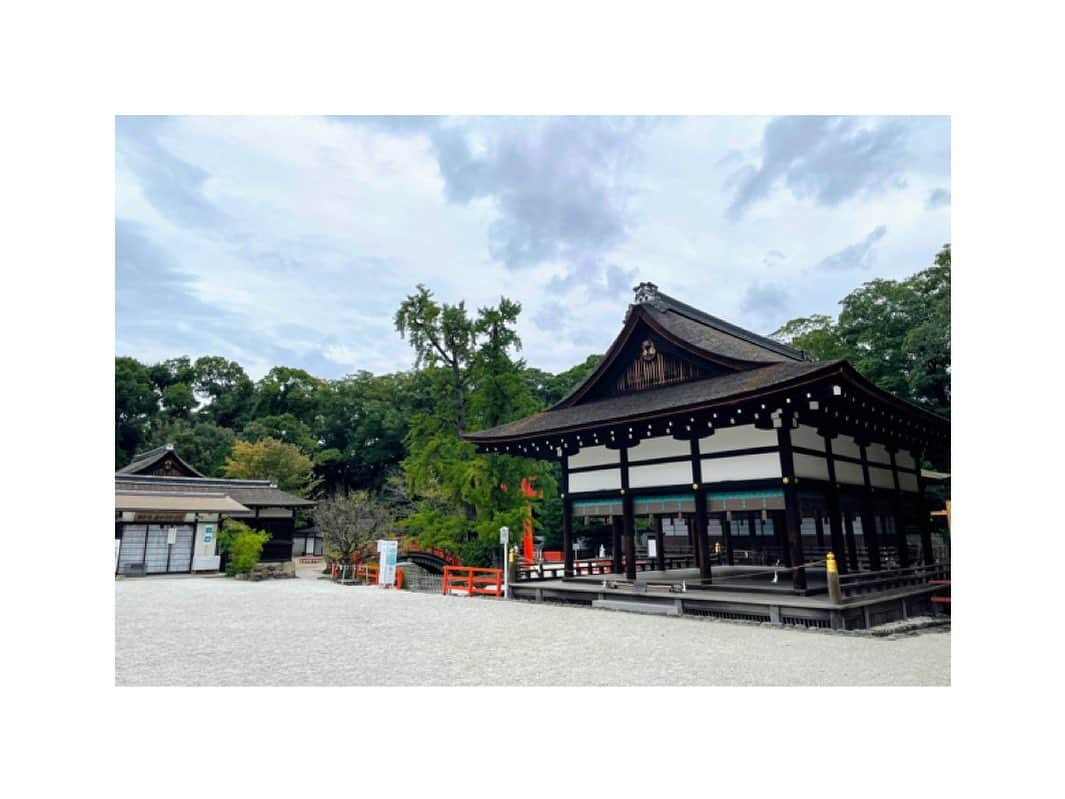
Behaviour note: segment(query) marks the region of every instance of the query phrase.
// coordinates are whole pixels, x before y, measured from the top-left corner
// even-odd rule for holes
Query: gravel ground
[[[317,578],[250,582],[221,578],[185,577],[116,581],[116,685],[345,685],[368,686],[465,685],[627,686],[826,685],[950,685],[950,631],[932,631],[893,639],[788,629],[687,618],[670,618],[581,608],[342,586]]]

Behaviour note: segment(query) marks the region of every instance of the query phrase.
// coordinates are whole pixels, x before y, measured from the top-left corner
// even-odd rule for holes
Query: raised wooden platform
[[[771,583],[772,575],[743,577],[744,573],[765,572],[764,567],[716,567],[710,584],[701,583],[697,569],[643,572],[631,584],[623,574],[612,573],[564,579],[512,583],[509,588],[514,599],[592,606],[608,601],[613,609],[623,610],[643,607],[645,611],[684,615],[842,630],[865,629],[918,615],[931,615],[938,612],[929,598],[941,587],[924,582],[874,591],[845,599],[841,605],[833,603],[827,593],[824,572],[807,571],[809,588],[806,596],[793,593],[789,569],[780,570],[777,583]]]

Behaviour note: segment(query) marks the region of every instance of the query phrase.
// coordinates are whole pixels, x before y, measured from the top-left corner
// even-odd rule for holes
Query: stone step
[[[676,605],[650,602],[642,602],[612,599],[593,600],[591,607],[595,608],[658,615],[673,616],[681,615]]]

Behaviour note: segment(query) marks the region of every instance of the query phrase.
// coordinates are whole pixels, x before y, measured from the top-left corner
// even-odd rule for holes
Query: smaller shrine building
[[[226,518],[239,519],[255,529],[267,531],[271,536],[264,546],[260,561],[265,562],[287,561],[293,557],[296,509],[313,507],[315,503],[280,490],[277,485],[266,480],[241,480],[210,478],[199,472],[176,453],[172,444],[136,455],[130,463],[115,473],[115,528],[116,574],[183,573],[218,570],[225,567],[217,548],[217,535],[220,524]]]

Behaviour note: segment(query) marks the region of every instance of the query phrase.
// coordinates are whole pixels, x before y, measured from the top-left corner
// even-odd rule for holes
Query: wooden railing
[[[840,575],[840,587],[844,597],[851,597],[869,593],[917,585],[927,585],[930,581],[949,578],[949,567],[941,564],[922,565],[871,572],[856,572]]]
[[[518,581],[534,581],[565,578],[565,564],[561,562],[545,562],[533,563],[523,562],[518,565],[517,574]],[[594,559],[596,560],[574,562],[572,569],[573,576],[586,576],[608,574],[614,572],[611,559]],[[666,555],[665,560],[666,569],[694,568],[696,564],[695,556],[690,553],[680,555]],[[635,564],[637,572],[656,571],[659,567],[656,559],[636,559]],[[625,567],[623,561],[620,572],[625,572]]]
[[[501,569],[480,568],[460,566],[446,566],[444,570],[443,583],[443,594],[447,595],[454,592],[459,592],[468,596],[481,595],[492,595],[498,597],[502,595],[502,577],[503,573]]]

